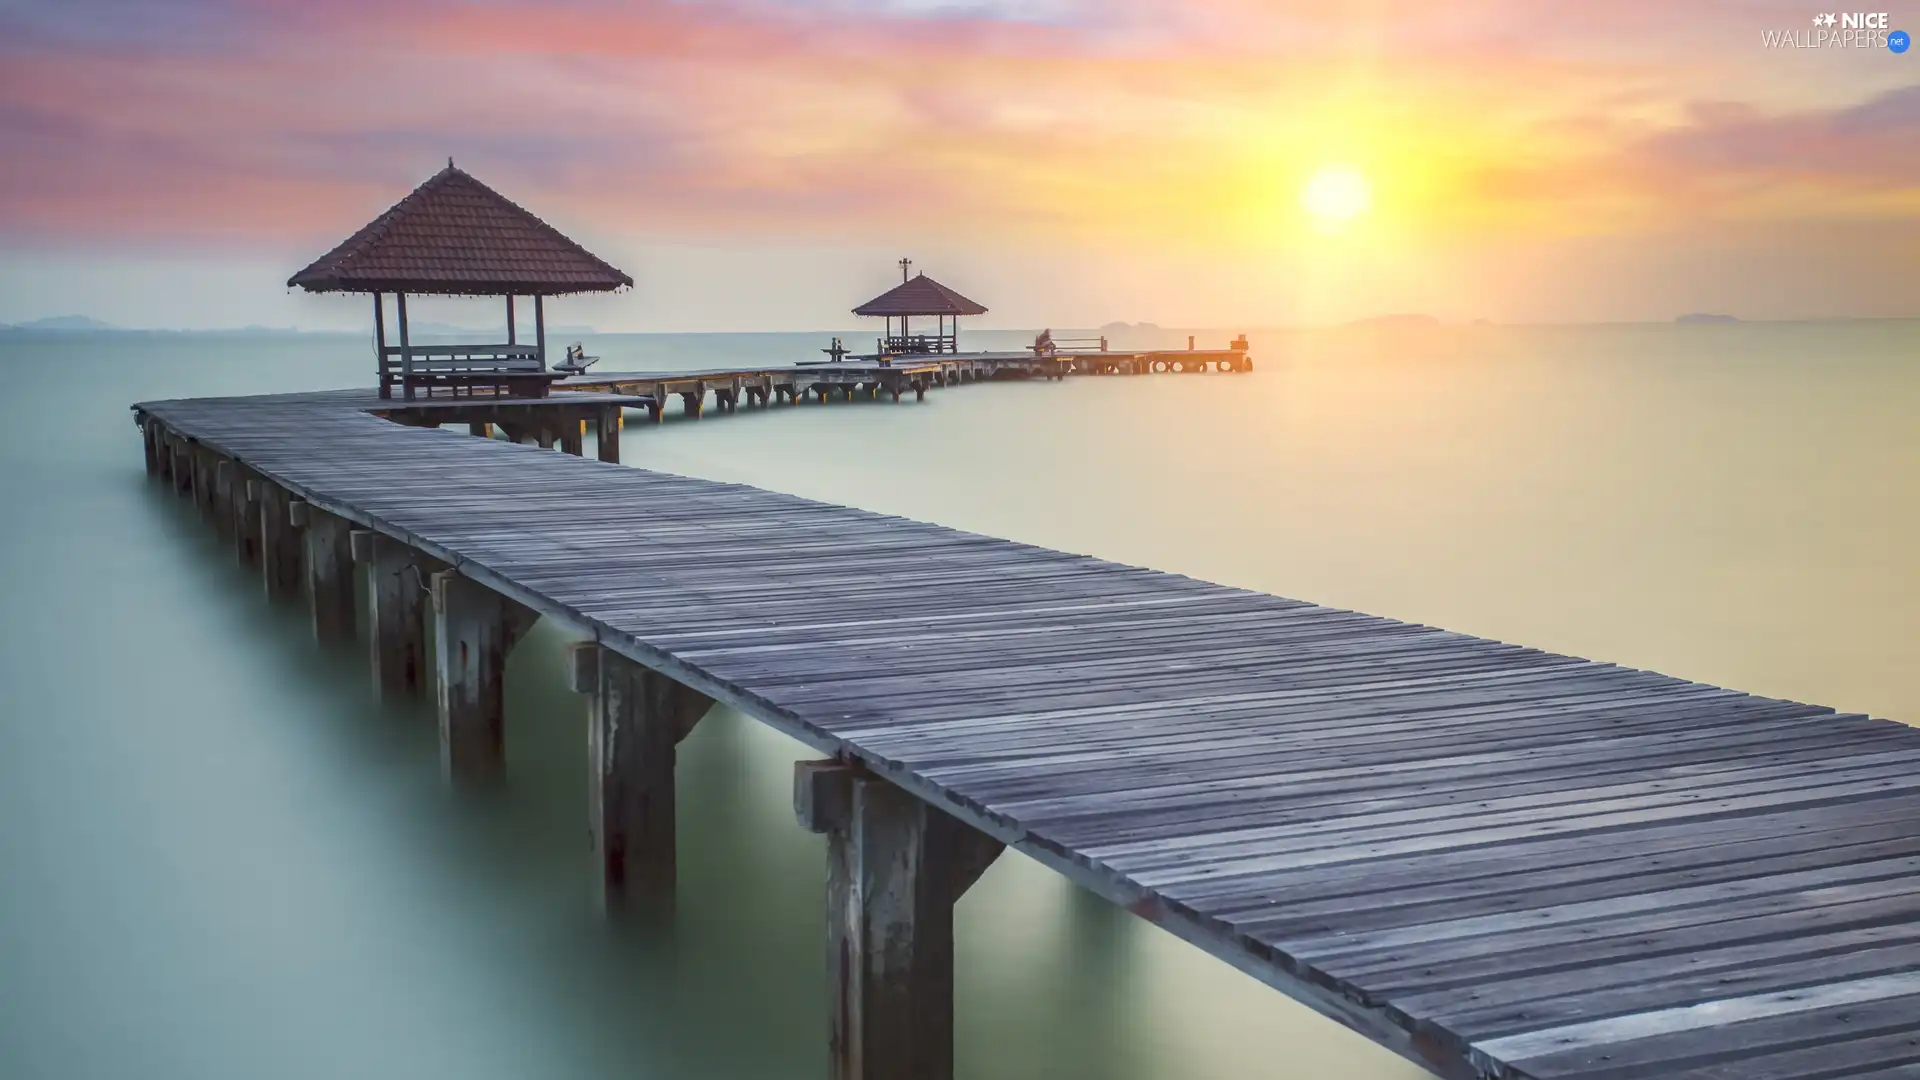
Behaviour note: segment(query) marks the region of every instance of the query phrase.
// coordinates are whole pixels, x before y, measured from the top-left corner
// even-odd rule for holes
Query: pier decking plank
[[[1799,1080],[1920,1075],[1920,732],[1890,723],[724,483],[660,474],[379,420],[368,392],[143,403],[140,411],[339,516],[399,539],[636,660],[890,780],[1444,1076]],[[661,376],[634,372],[581,379],[600,386]]]

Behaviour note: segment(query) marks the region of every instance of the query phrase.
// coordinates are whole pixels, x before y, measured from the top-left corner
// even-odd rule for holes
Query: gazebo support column
[[[379,378],[379,398],[390,399],[392,395],[392,376],[387,349],[383,294],[374,291],[373,296],[375,334],[376,338],[377,367]]]
[[[712,699],[592,641],[572,647],[570,683],[575,692],[590,695],[589,740],[589,825],[593,848],[601,867],[604,899],[609,910],[672,901],[676,879],[675,761],[677,745],[712,708]]]
[[[396,296],[397,316],[401,354],[401,379],[404,399],[412,400],[415,396],[412,378],[412,357],[410,353],[410,340],[409,323],[405,292],[398,292]]]
[[[497,777],[504,770],[504,670],[507,656],[538,618],[537,613],[450,569],[431,575],[436,647],[437,696],[443,773],[456,783]]]
[[[1000,853],[1003,845],[884,780],[837,761],[797,763],[795,781],[795,811],[805,828],[828,835],[828,965],[834,984],[829,1030],[831,1080],[950,1080],[953,1074],[953,905]]]
[[[380,698],[389,700],[420,695],[425,686],[429,578],[436,567],[402,543],[370,530],[353,530],[349,538],[353,560],[367,568],[370,656],[374,685]]]
[[[547,370],[547,356],[543,297],[540,293],[533,296],[534,302],[536,333],[536,345],[539,355],[540,366],[542,371]]]

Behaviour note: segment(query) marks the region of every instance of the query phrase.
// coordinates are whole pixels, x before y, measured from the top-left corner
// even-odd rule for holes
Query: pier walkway
[[[1001,848],[1010,846],[1444,1077],[1720,1080],[1920,1077],[1920,730],[733,484],[674,476],[378,419],[349,394],[147,402],[136,407],[152,472],[192,495],[280,596],[308,595],[321,638],[352,636],[355,603],[368,603],[376,676],[388,690],[422,689],[435,671],[446,763],[456,778],[498,763],[500,659],[535,616],[551,618],[593,640],[574,654],[573,684],[593,701],[594,827],[612,899],[644,880],[672,883],[672,745],[717,700],[786,732],[828,758],[798,769],[795,800],[804,823],[830,836],[834,1075],[875,1079],[951,1075],[951,905]],[[421,618],[434,624],[438,653],[426,660]]]

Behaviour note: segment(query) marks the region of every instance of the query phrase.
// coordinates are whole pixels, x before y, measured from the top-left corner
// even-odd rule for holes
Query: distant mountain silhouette
[[[1161,329],[1157,324],[1149,322],[1130,323],[1123,321],[1115,321],[1103,325],[1098,329],[1103,333],[1118,333],[1130,331],[1157,331]]]
[[[7,329],[47,331],[94,331],[119,329],[113,325],[87,316],[76,314],[41,318],[8,326]]]
[[[1676,317],[1674,322],[1678,324],[1713,324],[1736,323],[1742,321],[1736,317],[1724,314],[1708,313],[1687,313]]]

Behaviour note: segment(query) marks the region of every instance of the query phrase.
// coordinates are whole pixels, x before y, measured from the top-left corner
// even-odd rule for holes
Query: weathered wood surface
[[[1015,847],[1444,1076],[1785,1080],[1908,1074],[1920,1059],[1920,733],[1907,727],[734,485],[654,473],[443,431],[396,426],[324,398],[151,402],[142,413],[305,500],[594,638],[604,647],[772,724]]]

